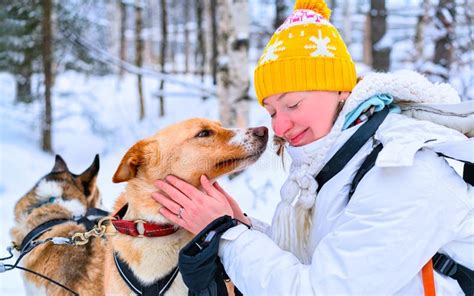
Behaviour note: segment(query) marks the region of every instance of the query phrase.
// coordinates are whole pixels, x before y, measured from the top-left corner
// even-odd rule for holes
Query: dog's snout
[[[252,133],[254,136],[261,137],[266,137],[268,134],[268,129],[266,127],[262,126],[263,127],[252,128]]]

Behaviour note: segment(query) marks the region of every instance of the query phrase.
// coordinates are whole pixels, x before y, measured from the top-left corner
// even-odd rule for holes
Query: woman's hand
[[[236,202],[215,183],[211,184],[207,177],[203,175],[200,180],[205,193],[195,187],[173,176],[166,177],[166,182],[159,180],[155,182],[156,187],[163,191],[167,196],[163,195],[158,192],[153,192],[152,197],[164,207],[159,210],[163,216],[194,234],[198,233],[214,220],[225,215],[237,218],[241,215],[246,218],[242,213]],[[234,215],[234,208],[238,207],[240,214]]]
[[[244,224],[250,225],[251,221],[245,216],[237,202],[227,193],[224,190],[217,182],[214,182],[213,186],[222,194],[225,196],[231,207],[233,211],[234,216],[233,217],[241,222],[246,223]]]

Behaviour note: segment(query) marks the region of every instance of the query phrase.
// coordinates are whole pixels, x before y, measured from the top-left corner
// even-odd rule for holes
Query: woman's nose
[[[273,129],[276,135],[280,137],[284,137],[285,133],[292,128],[293,124],[291,120],[288,117],[281,115],[273,119],[272,124]]]

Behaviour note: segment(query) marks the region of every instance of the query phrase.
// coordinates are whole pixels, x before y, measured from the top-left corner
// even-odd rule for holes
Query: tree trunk
[[[332,11],[335,9],[336,5],[336,0],[329,0],[328,6],[331,10]]]
[[[447,81],[449,77],[449,70],[451,65],[453,52],[453,41],[455,33],[455,5],[454,0],[440,0],[437,8],[436,15],[437,20],[436,24],[438,28],[437,29],[444,33],[443,35],[436,40],[435,47],[435,52],[434,56],[433,63],[442,67],[445,71],[437,71],[439,76],[443,81]]]
[[[166,0],[161,0],[161,7],[162,11],[161,16],[162,16],[161,29],[161,42],[160,59],[161,71],[164,75],[166,72],[165,68],[166,60],[166,55],[168,43],[167,17],[167,9]],[[160,105],[159,113],[160,118],[165,115],[164,104],[164,96],[160,94],[159,99],[159,107]],[[160,93],[162,93],[164,89],[164,80],[160,80]]]
[[[414,40],[415,46],[415,62],[423,58],[424,53],[424,49],[425,43],[424,44],[425,30],[426,26],[429,21],[429,12],[431,4],[430,5],[430,0],[423,0],[422,7],[422,11],[423,11],[418,17],[418,18]]]
[[[170,18],[167,18],[172,28],[171,32],[168,33],[173,37],[166,41],[168,43],[167,47],[168,55],[168,63],[172,62],[171,63],[171,73],[176,74],[177,72],[177,67],[175,57],[177,50],[177,41],[179,32],[178,25],[178,17],[176,17],[176,13],[177,14],[181,15],[181,12],[177,5],[178,4],[176,0],[170,2],[170,7],[166,11],[170,14]]]
[[[275,0],[275,16],[274,23],[273,25],[275,30],[278,29],[281,24],[285,21],[286,17],[286,13],[287,7],[285,2],[287,1],[283,0]]]
[[[203,29],[203,15],[204,5],[203,1],[196,1],[196,10],[197,40],[196,63],[196,69],[198,69],[198,73],[201,78],[201,82],[204,82],[205,66],[205,62],[206,58],[205,53],[205,45]]]
[[[217,5],[217,0],[210,0],[210,7],[211,29],[212,47],[211,68],[213,81],[213,85],[217,85],[217,60],[218,56],[217,39],[217,17],[216,13]]]
[[[248,92],[250,83],[249,82],[248,68],[249,28],[248,0],[218,0],[218,14],[219,18],[218,39],[219,61],[217,77],[218,84],[217,91],[219,102],[219,109],[220,119],[224,126],[235,127],[245,127],[248,123],[248,107],[249,101]]]
[[[390,47],[382,42],[380,42],[384,37],[386,33],[387,24],[386,20],[387,16],[387,11],[385,7],[385,0],[371,0],[370,17],[370,33],[372,60],[372,68],[377,71],[388,71],[390,66]]]
[[[189,29],[189,20],[190,0],[183,0],[185,1],[183,9],[184,9],[184,47],[185,69],[184,71],[186,74],[189,73],[189,62],[190,50]]]
[[[363,55],[362,60],[363,58],[363,63],[369,66],[373,65],[372,64],[372,52],[371,35],[370,14],[367,14],[365,18],[364,24],[363,43]]]
[[[43,11],[42,26],[42,55],[45,89],[44,100],[45,100],[43,121],[42,128],[42,150],[48,152],[52,152],[52,107],[51,103],[52,73],[52,0],[42,0],[41,3]]]
[[[21,73],[20,75],[15,75],[16,85],[16,102],[19,103],[19,102],[24,103],[31,103],[33,100],[33,96],[31,86],[31,79],[32,73],[31,64],[29,65],[30,71],[25,71],[25,73]]]
[[[142,19],[142,7],[143,3],[142,0],[135,0],[135,62],[137,67],[141,68],[143,65],[143,49],[144,43],[142,35],[143,20]],[[139,99],[139,119],[143,120],[145,116],[145,105],[143,92],[142,79],[142,75],[138,73],[137,78],[137,84]]]
[[[124,2],[122,1],[121,0],[119,4],[120,8],[120,48],[119,57],[121,61],[126,61],[127,57],[126,52],[127,54],[126,48],[127,46],[125,34],[126,30],[127,18],[127,8]],[[120,78],[122,78],[124,74],[124,70],[121,66],[119,69],[119,74]]]

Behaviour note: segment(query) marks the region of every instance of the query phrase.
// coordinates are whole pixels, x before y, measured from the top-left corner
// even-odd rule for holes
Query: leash
[[[34,249],[40,245],[50,242],[57,245],[66,245],[71,243],[69,238],[59,237],[54,237],[43,240],[38,240],[30,243],[22,249],[20,254],[18,258],[14,264],[5,264],[2,262],[0,262],[0,273],[12,270],[16,268],[17,269],[29,272],[42,278],[64,289],[75,296],[79,296],[79,294],[71,289],[52,279],[44,275],[37,272],[18,265],[22,258]],[[16,246],[10,246],[6,248],[9,253],[9,256],[0,259],[0,261],[9,259],[13,257],[13,250]]]
[[[12,241],[12,245],[7,247],[8,256],[0,259],[2,261],[10,259],[14,256],[13,251],[14,249],[20,252],[18,257],[14,264],[6,264],[0,261],[0,273],[6,272],[16,268],[34,274],[66,290],[71,294],[79,296],[79,294],[51,278],[37,272],[18,265],[24,256],[25,256],[37,247],[43,244],[50,243],[57,245],[68,245],[75,246],[84,245],[89,242],[90,237],[103,237],[106,233],[105,221],[113,219],[113,217],[107,216],[109,212],[95,208],[89,208],[84,216],[78,217],[73,217],[73,219],[53,219],[41,224],[33,229],[25,236],[20,245],[19,245]],[[52,237],[42,240],[35,240],[43,234],[49,231],[55,226],[63,224],[68,222],[75,222],[78,224],[83,224],[88,231],[81,233],[76,233],[71,237]],[[93,222],[100,218],[97,225]]]

